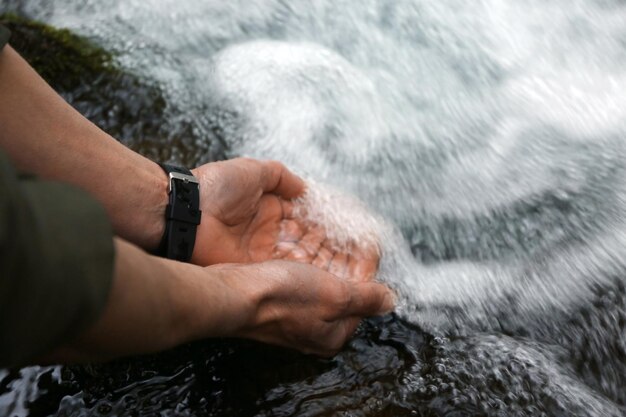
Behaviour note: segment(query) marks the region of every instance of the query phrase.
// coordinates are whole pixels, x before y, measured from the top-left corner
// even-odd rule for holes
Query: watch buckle
[[[173,181],[176,180],[180,180],[184,182],[185,183],[190,183],[199,184],[198,180],[192,175],[183,174],[178,172],[169,172],[168,194],[172,192],[173,185]]]

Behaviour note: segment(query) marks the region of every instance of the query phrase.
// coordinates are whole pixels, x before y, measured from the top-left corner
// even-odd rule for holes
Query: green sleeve
[[[112,229],[103,209],[93,198],[84,192],[64,184],[19,178],[4,154],[0,151],[0,367],[21,365],[68,341],[95,321],[105,305],[112,281],[114,256]]]
[[[10,34],[9,30],[4,27],[5,26],[0,25],[0,50],[4,49],[3,48],[8,42],[10,35]]]

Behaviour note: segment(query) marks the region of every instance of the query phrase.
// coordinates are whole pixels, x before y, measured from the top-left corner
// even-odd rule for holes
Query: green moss
[[[35,69],[48,82],[64,89],[71,89],[82,79],[104,74],[115,75],[118,71],[113,64],[113,55],[84,38],[80,37],[65,29],[57,29],[39,22],[20,17],[14,14],[2,14],[0,18],[0,22],[12,31],[11,44]]]
[[[199,161],[225,159],[224,147],[217,137],[200,140],[193,120],[185,121],[181,117],[175,126],[169,122],[166,112],[177,112],[166,100],[160,86],[116,66],[114,55],[89,40],[64,29],[57,29],[45,24],[12,14],[0,14],[0,22],[12,31],[10,45],[24,57],[39,74],[75,108],[102,129],[133,149],[155,160],[175,160],[190,166],[196,165]]]

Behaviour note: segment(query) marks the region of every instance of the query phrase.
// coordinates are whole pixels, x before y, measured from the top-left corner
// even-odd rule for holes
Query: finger
[[[395,303],[395,298],[389,288],[382,284],[373,282],[359,283],[350,284],[349,288],[350,294],[350,301],[344,313],[347,316],[355,316],[364,317],[385,314],[393,310]]]
[[[359,260],[350,254],[348,257],[346,275],[346,279],[356,281],[366,281],[357,274],[361,272],[359,269]]]
[[[287,169],[282,163],[275,161],[263,161],[262,164],[261,185],[264,192],[268,192],[276,194],[285,199],[291,199],[299,197],[304,193],[306,186],[304,181],[299,177]]]
[[[307,218],[307,212],[306,207],[300,204],[296,205],[293,201],[280,198],[279,199],[281,206],[283,220],[296,220],[303,223],[310,223],[306,220]]]
[[[285,220],[280,222],[280,229],[278,238],[279,242],[297,242],[301,240],[304,234],[304,229],[301,224],[296,221],[292,220]]]
[[[348,279],[364,282],[373,280],[378,270],[379,262],[380,258],[376,250],[367,250],[355,249],[353,244],[350,251],[351,255],[348,262],[348,272],[347,270]]]
[[[331,262],[333,258],[333,253],[326,248],[322,246],[319,250],[316,256],[312,263],[312,264],[317,267],[327,271]]]
[[[300,247],[296,246],[291,252],[287,253],[283,259],[291,261],[295,261],[297,262],[310,264],[313,260],[313,256]]]
[[[296,242],[279,242],[274,249],[272,256],[273,259],[283,259],[296,249],[298,248]]]
[[[347,253],[347,251],[346,247],[341,245],[335,240],[331,238],[327,237],[323,244],[323,247],[334,253],[337,252]]]
[[[280,201],[282,212],[282,218],[285,219],[293,219],[296,217],[295,214],[295,207],[293,202],[288,200],[285,200],[281,198]]]
[[[321,246],[325,239],[325,234],[321,229],[317,228],[312,228],[307,230],[298,243],[298,246],[308,253],[313,260],[317,255]]]
[[[334,352],[335,354],[340,351],[349,339],[353,337],[356,330],[361,319],[357,317],[345,317],[329,323],[332,330],[330,334],[325,338],[324,343],[325,350],[328,352]]]
[[[349,278],[354,280],[363,282],[372,281],[375,277],[378,267],[378,261],[371,259],[360,259],[352,257],[350,260],[348,271]]]
[[[338,253],[337,252],[330,263],[328,271],[334,275],[340,278],[344,277],[347,269],[348,259],[348,255],[344,253]]]
[[[319,248],[324,238],[311,234],[306,233],[299,242],[296,242],[296,247],[291,252],[286,255],[284,259],[304,263],[311,264],[317,255]]]

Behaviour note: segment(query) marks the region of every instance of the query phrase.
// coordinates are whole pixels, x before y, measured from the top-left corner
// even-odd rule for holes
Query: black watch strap
[[[169,176],[169,183],[168,187],[169,201],[165,214],[165,231],[158,251],[158,255],[181,261],[190,261],[194,248],[197,228],[201,220],[201,211],[199,207],[200,202],[198,181],[188,169],[165,164],[159,164]]]

